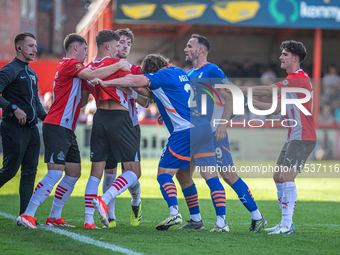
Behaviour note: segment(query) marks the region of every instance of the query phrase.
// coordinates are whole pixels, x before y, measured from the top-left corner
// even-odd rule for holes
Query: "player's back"
[[[190,85],[189,80],[184,70],[174,67],[171,65],[162,69],[155,73],[145,74],[145,75],[149,80],[150,84],[149,88],[150,88],[163,119],[170,133],[187,129],[193,126],[199,126],[209,124],[206,119],[201,116],[198,111],[199,106],[196,95]]]
[[[78,73],[84,68],[83,64],[79,61],[75,59],[64,58],[58,65],[56,69],[56,74],[54,79],[53,90],[53,102],[50,109],[44,122],[51,124],[59,125],[74,131],[77,123],[80,110],[81,94],[81,89],[82,79],[78,78]]]
[[[218,89],[215,89],[215,84],[220,84],[230,82],[221,69],[216,65],[208,62],[196,69],[192,69],[188,71],[188,77],[190,78],[190,82],[194,89],[197,95],[198,102],[202,105],[202,95],[206,95],[206,115],[204,115],[211,123],[214,131],[216,128],[213,124],[213,119],[221,119],[223,113],[225,101],[223,97],[220,94]]]

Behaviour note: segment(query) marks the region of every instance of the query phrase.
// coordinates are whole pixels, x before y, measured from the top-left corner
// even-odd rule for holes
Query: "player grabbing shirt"
[[[216,161],[214,147],[212,141],[212,131],[209,123],[206,118],[202,117],[198,112],[199,106],[194,92],[190,85],[189,80],[185,72],[181,69],[173,67],[165,57],[155,54],[150,54],[143,60],[142,67],[142,72],[145,75],[136,75],[109,81],[102,81],[98,80],[102,85],[139,87],[149,85],[149,87],[165,123],[170,133],[170,137],[161,157],[158,170],[158,180],[163,197],[167,201],[170,212],[170,216],[162,222],[157,225],[156,230],[167,230],[170,226],[181,224],[182,217],[178,210],[177,195],[176,187],[172,179],[173,175],[181,168],[188,168],[192,156],[195,160],[197,165],[202,167],[205,166],[205,171],[201,171],[201,175],[207,182],[212,194],[213,203],[215,207],[217,218],[217,222],[215,228],[211,231],[218,232],[225,232],[229,230],[225,220],[225,192],[223,187],[216,175],[216,171],[211,171],[207,170],[216,167]]]

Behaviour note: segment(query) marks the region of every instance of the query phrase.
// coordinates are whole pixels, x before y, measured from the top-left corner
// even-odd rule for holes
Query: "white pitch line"
[[[294,223],[295,226],[309,226],[314,227],[312,226],[329,227],[340,227],[340,225],[338,224],[323,224],[319,223],[311,224],[304,223],[296,224]],[[247,225],[251,224],[249,222],[245,223],[235,222],[228,222],[228,225]],[[69,219],[68,217],[67,221],[72,222],[84,221],[84,219]],[[148,223],[153,223],[157,224],[159,223],[158,221],[154,221],[142,219],[144,220],[141,222]],[[123,220],[117,220],[117,224],[119,224],[119,222],[129,222],[131,221],[127,220],[121,219]],[[211,222],[205,221],[205,223],[210,224],[216,224],[216,222]],[[268,224],[271,225],[276,226],[273,224]]]
[[[114,251],[114,252],[118,252],[123,253],[129,255],[142,255],[143,253],[134,252],[134,251],[124,248],[111,244],[96,240],[86,236],[78,234],[65,230],[59,228],[44,226],[39,226],[39,228],[40,228],[51,231],[55,233],[67,236],[71,238],[80,242],[86,243]],[[15,221],[17,217],[8,213],[0,212],[0,215],[6,218],[9,218]]]

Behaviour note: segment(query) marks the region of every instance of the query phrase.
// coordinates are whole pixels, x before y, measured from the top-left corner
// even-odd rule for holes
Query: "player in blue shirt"
[[[224,169],[228,169],[230,171],[221,171],[220,174],[225,181],[230,185],[237,194],[240,200],[251,214],[252,222],[250,227],[250,231],[255,232],[259,232],[267,224],[266,220],[259,211],[250,189],[248,187],[235,171],[232,171],[233,162],[230,149],[227,132],[227,128],[226,124],[220,124],[216,127],[214,123],[214,119],[221,119],[228,120],[232,118],[232,99],[231,94],[221,90],[218,91],[213,87],[217,84],[230,82],[219,67],[207,61],[207,56],[211,47],[209,41],[203,36],[194,34],[188,42],[184,51],[186,55],[186,61],[192,64],[194,68],[187,72],[192,86],[196,89],[198,101],[201,99],[202,94],[207,94],[207,117],[211,123],[215,138],[214,142],[216,150],[217,160],[218,166]],[[197,190],[188,171],[180,170],[176,175],[181,187],[189,208],[191,219],[181,228],[188,229],[199,229],[204,226],[200,213],[198,201],[196,206],[192,206],[189,198],[193,196],[197,196]]]
[[[167,201],[170,212],[170,216],[156,226],[156,230],[167,230],[170,226],[177,225],[182,223],[182,217],[179,212],[177,200],[177,190],[174,182],[173,177],[179,169],[187,169],[192,158],[194,158],[196,165],[200,167],[201,176],[205,179],[210,190],[217,217],[216,225],[210,232],[229,232],[229,228],[225,219],[225,191],[217,176],[215,169],[216,165],[215,149],[213,143],[211,126],[207,119],[199,114],[200,108],[195,94],[190,85],[189,80],[184,70],[170,65],[169,60],[158,54],[150,54],[142,61],[142,72],[145,75],[137,75],[106,81],[97,80],[103,86],[110,85],[124,87],[137,87],[148,86],[157,105],[168,130],[170,134],[166,147],[164,150],[159,163],[157,180],[158,180],[163,197]],[[106,209],[98,210],[102,218],[106,217]],[[105,204],[97,206],[99,208],[106,208]],[[102,197],[106,204],[105,197],[105,193]]]

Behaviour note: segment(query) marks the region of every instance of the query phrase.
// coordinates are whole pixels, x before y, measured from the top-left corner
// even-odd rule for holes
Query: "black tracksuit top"
[[[26,120],[26,124],[33,125],[37,123],[37,118],[44,119],[46,114],[40,102],[38,94],[38,85],[37,87],[38,78],[35,72],[29,67],[28,63],[22,61],[15,57],[12,61],[5,65],[0,71],[0,91],[2,98],[0,95],[0,106],[3,110],[3,119],[6,120],[19,122],[13,113],[12,104],[16,105],[27,114]]]

